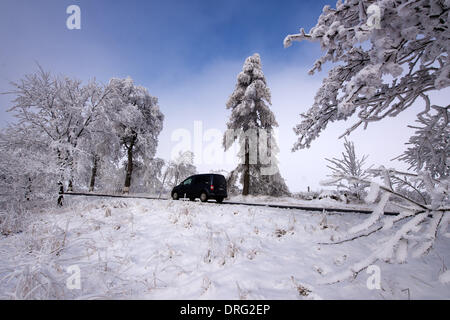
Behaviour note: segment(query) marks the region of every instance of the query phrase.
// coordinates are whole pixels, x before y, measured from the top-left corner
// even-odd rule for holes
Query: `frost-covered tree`
[[[140,193],[149,193],[153,195],[157,194],[161,191],[162,185],[163,174],[163,170],[165,163],[164,159],[158,158],[154,158],[146,162],[137,161],[134,163],[133,176],[133,191]]]
[[[162,178],[162,182],[163,190],[165,187],[170,188],[175,186],[189,176],[197,173],[197,170],[194,164],[194,156],[193,152],[189,151],[185,151],[179,153],[177,157],[173,160],[169,161],[166,165]]]
[[[227,125],[228,130],[224,136],[223,146],[226,152],[238,138],[240,145],[239,155],[242,160],[234,172],[240,174],[243,187],[242,195],[259,194],[280,195],[289,193],[288,189],[279,172],[275,156],[278,150],[273,134],[273,128],[278,126],[274,114],[270,109],[271,101],[271,94],[262,70],[260,56],[256,53],[246,59],[242,70],[237,77],[237,84],[226,105],[227,109],[231,109],[231,115]],[[271,169],[267,175],[262,170],[267,169],[267,164]],[[264,163],[263,159],[270,158],[270,163]]]
[[[165,165],[166,161],[160,158],[154,158],[151,162],[146,168],[145,174],[143,176],[143,183],[145,188],[147,192],[151,192],[152,194],[156,194],[160,191],[163,186],[162,180],[163,178],[163,169]]]
[[[193,152],[189,151],[180,152],[179,156],[172,162],[173,170],[174,185],[176,185],[183,180],[189,176],[195,174],[197,170],[194,164],[194,156]]]
[[[382,184],[341,174],[341,179],[371,184],[371,189],[366,199],[369,203],[379,200],[373,213],[367,221],[350,229],[348,237],[336,242],[340,243],[368,236],[380,230],[393,230],[390,236],[365,259],[357,263],[344,273],[332,278],[334,282],[359,273],[377,260],[392,261],[395,257],[403,259],[408,249],[414,249],[413,256],[421,256],[431,249],[437,236],[445,234],[449,221],[450,204],[449,195],[450,180],[447,175],[448,155],[448,107],[433,106],[438,115],[431,115],[429,93],[434,90],[441,90],[450,86],[450,67],[449,60],[450,34],[448,22],[450,3],[445,0],[381,0],[377,1],[359,0],[337,1],[335,10],[326,5],[315,27],[308,34],[301,28],[300,33],[285,37],[284,44],[288,46],[294,41],[310,40],[319,42],[326,53],[316,62],[311,72],[320,71],[323,64],[327,62],[335,63],[315,97],[313,106],[300,116],[304,119],[294,128],[299,138],[292,150],[310,147],[311,143],[330,122],[349,119],[353,115],[358,119],[344,134],[348,134],[363,124],[365,129],[369,123],[395,116],[424,100],[423,111],[417,116],[423,125],[410,140],[410,147],[401,158],[410,164],[417,173],[404,173],[381,168],[374,172],[384,180]],[[428,204],[425,196],[420,202],[397,190],[394,181],[402,180],[412,191],[419,185],[425,192],[430,200]],[[402,211],[397,217],[383,217],[384,208],[391,199]]]
[[[18,120],[17,125],[26,127],[40,136],[45,136],[48,144],[48,152],[54,153],[59,173],[59,184],[66,180],[70,191],[72,187],[77,158],[77,154],[80,150],[79,143],[88,133],[100,111],[101,106],[109,92],[92,81],[86,85],[82,85],[81,81],[65,77],[54,77],[39,66],[38,72],[27,75],[19,81],[11,83],[15,90],[8,93],[16,96],[13,102],[13,106],[10,110]]]
[[[46,202],[48,199],[56,194],[56,183],[58,176],[58,168],[56,165],[56,156],[53,152],[48,152],[48,142],[47,137],[40,132],[29,126],[19,125],[6,127],[0,130],[0,233],[6,234],[20,231],[24,220],[24,215],[26,211],[34,207],[39,206],[41,202]]]
[[[233,170],[226,176],[227,186],[227,190],[229,195],[237,195],[242,192],[237,185],[238,175],[238,173],[236,169],[234,170]]]
[[[131,78],[121,79],[115,78],[110,80],[109,86],[112,92],[108,99],[109,108],[107,116],[114,125],[114,129],[120,140],[126,154],[126,172],[123,192],[128,193],[130,189],[134,162],[138,160],[145,164],[150,162],[155,155],[158,142],[158,135],[162,130],[164,117],[159,108],[157,98],[150,95],[147,89],[141,86],[136,86]]]
[[[342,154],[342,158],[338,159],[339,158],[325,159],[331,164],[326,166],[332,170],[332,175],[331,173],[332,181],[327,185],[334,185],[349,192],[349,195],[354,195],[359,201],[364,194],[364,189],[369,186],[359,180],[369,179],[369,173],[365,167],[365,163],[367,159],[367,155],[365,155],[360,158],[356,155],[354,143],[346,139],[345,138],[344,145],[345,150]],[[358,178],[348,184],[340,179],[334,180],[334,177],[340,177],[344,175],[350,176]]]
[[[95,121],[89,131],[80,142],[78,157],[78,165],[77,170],[80,180],[87,184],[89,191],[93,191],[98,183],[98,178],[102,178],[102,174],[105,174],[108,170],[108,166],[118,167],[120,158],[120,142],[118,137],[114,131],[111,123],[102,112]]]

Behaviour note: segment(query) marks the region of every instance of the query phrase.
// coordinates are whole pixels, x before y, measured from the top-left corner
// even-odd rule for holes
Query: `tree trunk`
[[[70,192],[74,191],[73,190],[73,183],[71,178],[68,183],[68,187],[67,191]]]
[[[175,187],[178,183],[179,174],[178,167],[177,168],[177,172],[176,170],[175,177],[174,185]]]
[[[63,162],[61,152],[58,148],[57,150],[57,154],[59,170],[60,180],[57,184],[58,188],[59,194],[57,201],[57,205],[59,206],[63,206],[63,202],[64,198],[63,196],[64,192],[64,187],[62,182],[63,180],[64,175],[63,173],[64,169],[63,166]]]
[[[58,200],[57,201],[57,205],[59,206],[63,206],[63,201],[64,197],[63,196],[64,192],[64,188],[62,182],[58,182],[59,194]]]
[[[162,192],[164,188],[165,181],[168,173],[166,169],[164,176],[163,177],[163,178],[160,191],[158,196],[158,200],[161,196]]]
[[[126,174],[125,183],[123,190],[123,194],[128,194],[130,189],[131,184],[131,180],[133,168],[133,148],[137,137],[133,137],[130,143],[129,147],[127,147],[127,154],[128,158]]]
[[[69,168],[70,173],[70,177],[68,183],[67,191],[69,192],[73,192],[73,165],[74,165],[73,161],[73,157],[70,151],[66,151],[66,155],[65,162],[66,163],[68,168]]]
[[[249,143],[248,138],[246,138],[245,145],[245,157],[244,170],[243,175],[244,173],[243,182],[243,190],[242,195],[248,195],[249,193],[249,185],[250,175],[249,170],[250,172],[249,155]]]
[[[95,180],[97,175],[98,161],[99,160],[97,155],[94,155],[93,160],[93,164],[91,174],[89,189],[90,192],[94,191],[95,184]]]

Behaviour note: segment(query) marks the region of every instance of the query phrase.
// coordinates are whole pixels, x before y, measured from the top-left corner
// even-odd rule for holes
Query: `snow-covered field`
[[[348,228],[366,219],[368,215],[350,214],[324,214],[293,210],[183,201],[130,199],[86,199],[79,197],[70,200],[66,207],[36,214],[35,219],[25,232],[0,238],[0,298],[114,299],[118,298],[161,299],[409,299],[450,299],[450,284],[439,280],[450,261],[450,240],[438,237],[433,249],[426,256],[417,259],[409,258],[405,264],[376,262],[381,272],[381,289],[368,290],[367,281],[371,275],[363,271],[354,278],[329,285],[326,280],[345,270],[354,263],[364,258],[377,246],[381,234],[338,245],[320,244],[341,237]],[[67,270],[75,272],[80,269],[81,289],[73,288],[73,276]]]

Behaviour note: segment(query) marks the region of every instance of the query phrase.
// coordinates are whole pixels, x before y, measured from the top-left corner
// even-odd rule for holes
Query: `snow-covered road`
[[[221,204],[241,205],[277,208],[284,209],[294,209],[306,211],[317,211],[321,212],[325,210],[329,212],[358,213],[372,214],[375,205],[353,204],[348,204],[330,199],[301,200],[289,197],[252,196],[248,196],[244,197],[240,196],[235,196],[228,199]],[[86,197],[105,198],[140,199],[167,201],[172,199],[169,197],[160,197],[156,195],[151,196],[144,194],[128,195],[93,193],[75,192],[68,192],[63,195],[69,197],[76,196]],[[384,213],[387,215],[398,215],[398,208],[391,205]],[[216,203],[216,200],[209,200],[208,202]],[[188,200],[187,198],[179,200]]]

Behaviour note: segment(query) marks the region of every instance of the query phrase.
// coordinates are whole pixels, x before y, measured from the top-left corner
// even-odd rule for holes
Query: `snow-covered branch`
[[[358,119],[344,134],[348,134],[362,124],[365,128],[371,122],[378,121],[388,116],[392,117],[407,109],[421,96],[427,104],[427,92],[447,88],[450,84],[450,67],[448,55],[450,44],[450,35],[448,23],[449,2],[442,0],[398,1],[382,0],[378,1],[362,0],[347,0],[337,2],[335,10],[326,5],[315,27],[307,34],[302,28],[299,34],[287,36],[283,43],[288,47],[294,41],[318,41],[326,54],[317,60],[311,72],[320,71],[323,64],[329,62],[339,64],[332,68],[316,95],[313,106],[305,113],[301,114],[303,121],[293,129],[299,137],[292,150],[309,147],[311,143],[330,122],[349,119],[353,114],[357,113]],[[376,26],[370,24],[368,20],[373,18],[368,13],[368,7],[375,4],[379,9],[380,16],[374,17],[378,20]]]
[[[332,243],[324,244],[340,244],[351,241],[355,241],[363,237],[368,237],[376,233],[391,229],[395,225],[403,223],[392,236],[387,236],[385,241],[382,245],[366,258],[352,266],[350,269],[327,280],[328,283],[334,283],[356,275],[378,260],[390,261],[397,252],[397,261],[405,261],[408,248],[416,248],[412,257],[419,257],[427,253],[433,245],[437,237],[439,228],[444,233],[447,226],[447,219],[443,219],[445,215],[450,215],[450,202],[448,194],[449,186],[449,180],[439,181],[431,179],[429,174],[421,173],[415,175],[415,179],[420,179],[431,196],[432,202],[428,205],[422,204],[394,190],[390,182],[390,177],[394,171],[384,170],[380,168],[374,172],[384,172],[388,185],[381,185],[375,182],[345,175],[335,176],[336,180],[343,179],[371,183],[371,188],[365,200],[370,203],[380,198],[372,214],[364,222],[349,229],[344,239],[337,239]],[[403,208],[400,214],[395,217],[383,217],[384,210],[390,198],[394,198],[391,203],[395,204],[400,201],[399,207]],[[404,207],[400,202],[405,202],[413,207]],[[421,232],[423,225],[427,225],[425,232]]]

